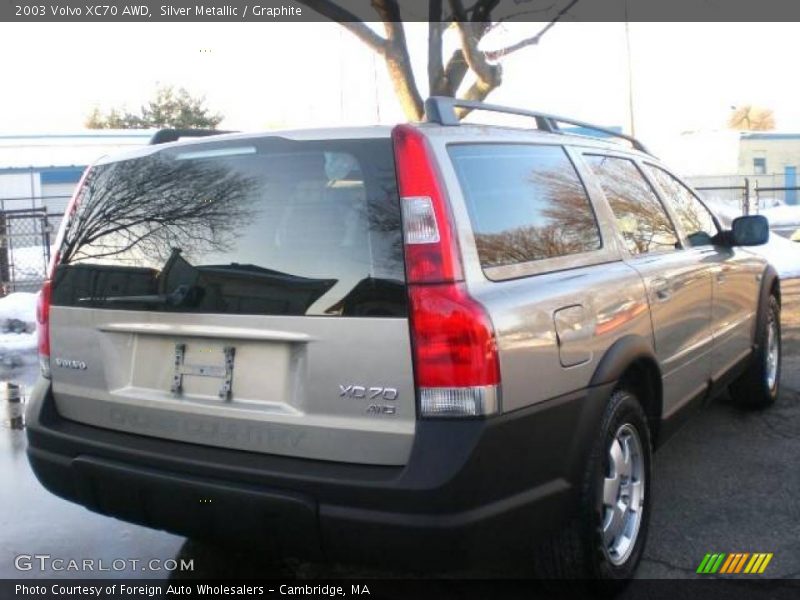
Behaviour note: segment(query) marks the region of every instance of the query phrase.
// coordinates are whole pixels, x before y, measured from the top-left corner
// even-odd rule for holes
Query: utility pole
[[[379,124],[381,123],[381,118],[380,101],[378,83],[377,53],[372,53],[373,81],[374,98],[375,106],[375,111],[376,123]]]
[[[339,120],[341,124],[345,122],[345,94],[344,71],[344,54],[345,50],[344,43],[344,31],[341,27],[338,33],[339,37],[338,51],[339,67],[340,114]]]
[[[631,55],[630,33],[628,17],[628,1],[625,1],[625,30],[626,52],[627,67],[628,89],[629,126],[631,136],[635,137],[634,99],[632,62]]]

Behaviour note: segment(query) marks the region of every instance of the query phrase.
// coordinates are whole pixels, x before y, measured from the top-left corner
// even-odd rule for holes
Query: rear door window
[[[460,144],[449,146],[449,153],[459,180],[473,229],[479,257],[483,268],[497,267],[572,255],[598,250],[602,245],[599,227],[585,189],[565,150],[560,146],[496,144]]]
[[[675,250],[680,247],[677,233],[664,207],[634,162],[628,159],[599,155],[584,155],[585,159],[596,176],[613,212],[620,232],[629,252],[634,255]]]
[[[91,171],[76,215],[68,225],[54,282],[53,304],[111,309],[267,315],[405,316],[406,304],[400,215],[390,140],[291,141],[280,137],[195,144],[166,148],[146,156],[98,166]]]

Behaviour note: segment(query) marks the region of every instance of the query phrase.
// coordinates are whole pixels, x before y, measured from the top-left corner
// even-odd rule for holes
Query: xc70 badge
[[[392,404],[384,404],[383,401],[392,402],[396,400],[398,396],[398,391],[396,388],[382,387],[371,387],[356,385],[339,385],[340,393],[340,397],[356,399],[361,399],[370,401],[365,410],[366,414],[377,415],[396,415],[396,405]]]

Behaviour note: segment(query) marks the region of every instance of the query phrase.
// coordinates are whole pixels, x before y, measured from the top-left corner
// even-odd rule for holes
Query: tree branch
[[[443,35],[445,28],[445,24],[441,22],[442,8],[442,0],[430,0],[429,7],[428,59],[428,68],[427,66],[429,89],[430,95],[447,95],[448,89],[444,69],[442,49],[443,43]]]
[[[446,82],[448,91],[448,95],[455,95],[466,74],[468,68],[462,49],[458,49],[453,52],[445,68],[444,78]]]
[[[535,35],[517,42],[511,45],[501,49],[490,51],[486,51],[484,55],[488,61],[497,61],[514,52],[526,47],[538,44],[542,37],[576,5],[581,0],[573,0],[561,9],[555,17]]]
[[[386,52],[387,41],[375,32],[354,14],[345,9],[333,0],[298,0],[299,3],[307,6],[312,10],[329,19],[338,23],[347,29],[373,50],[382,55]]]
[[[533,15],[549,15],[554,8],[559,4],[559,0],[553,0],[549,5],[538,8],[520,11],[496,19],[492,21],[487,31],[491,31],[495,29],[506,22],[524,17],[529,17]],[[529,21],[543,21],[539,18],[534,18]]]
[[[454,14],[459,14],[463,20],[470,19],[471,27],[474,37],[476,46],[487,32],[491,29],[491,11],[499,4],[499,0],[478,0],[470,9],[465,10],[459,1],[452,10]],[[445,67],[444,77],[447,87],[448,95],[455,96],[469,69],[465,56],[463,48],[459,48],[453,52]]]
[[[495,83],[486,83],[480,80],[476,80],[467,90],[461,99],[473,101],[482,101],[495,89],[500,85],[501,81],[499,80]],[[456,113],[459,119],[462,119],[468,115],[473,110],[469,108],[460,107],[456,109]]]
[[[472,15],[471,19],[473,23],[485,23],[487,28],[490,24],[491,17],[491,13],[497,6],[500,2],[500,0],[479,0],[472,8],[471,14]]]
[[[413,120],[421,120],[424,114],[423,101],[418,89],[411,64],[407,42],[398,4],[395,0],[372,0],[372,5],[378,13],[383,22],[387,37],[384,56],[393,86],[407,117]]]
[[[499,69],[496,65],[492,65],[487,61],[485,56],[478,48],[478,44],[486,28],[486,23],[473,23],[467,19],[461,0],[450,0],[450,4],[453,11],[457,28],[459,33],[464,59],[469,69],[473,71],[478,79],[487,85],[492,84],[499,76]],[[475,25],[479,26],[479,32],[476,36]]]

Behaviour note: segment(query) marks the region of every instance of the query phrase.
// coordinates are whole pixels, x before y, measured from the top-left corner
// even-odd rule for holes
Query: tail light
[[[423,135],[413,127],[402,124],[393,130],[398,185],[401,199],[415,379],[421,416],[480,416],[499,411],[500,393],[500,375],[498,355],[493,326],[483,307],[469,295],[463,280],[463,271],[449,210],[430,150]]]
[[[45,378],[50,378],[51,374],[50,365],[50,334],[49,321],[53,278],[60,259],[60,254],[66,230],[77,208],[84,190],[84,183],[92,167],[88,167],[84,172],[69,202],[60,226],[55,245],[55,251],[52,255],[48,267],[47,278],[44,282],[38,296],[36,310],[38,350],[41,373]]]
[[[52,282],[48,278],[43,284],[37,299],[36,311],[37,329],[39,361],[42,375],[47,378],[50,378],[50,351],[49,318]]]

